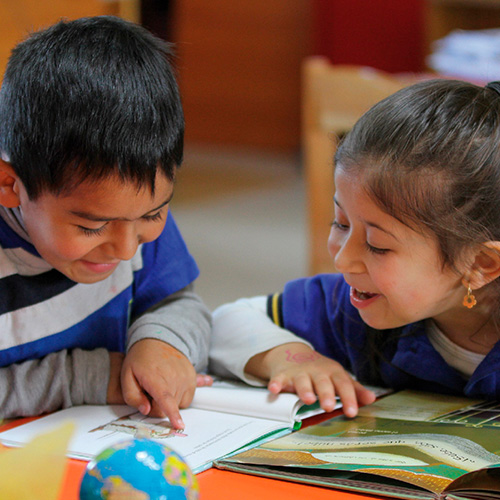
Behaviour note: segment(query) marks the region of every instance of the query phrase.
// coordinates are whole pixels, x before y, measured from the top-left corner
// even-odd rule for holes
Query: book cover
[[[411,499],[436,499],[440,498],[475,499],[500,498],[500,403],[488,402],[410,391],[403,391],[381,399],[372,405],[360,409],[360,415],[353,419],[337,417],[216,462],[216,466],[223,469],[396,498]]]

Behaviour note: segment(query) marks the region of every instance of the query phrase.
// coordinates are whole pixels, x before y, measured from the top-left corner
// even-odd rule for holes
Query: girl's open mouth
[[[379,294],[373,293],[361,290],[351,287],[350,290],[350,296],[351,302],[354,307],[359,308],[365,307],[369,305],[381,295]]]
[[[376,295],[378,295],[377,294],[359,290],[355,288],[351,288],[352,292],[358,299],[362,300],[366,300]]]

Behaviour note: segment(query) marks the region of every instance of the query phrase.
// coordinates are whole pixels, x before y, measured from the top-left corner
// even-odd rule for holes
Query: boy
[[[127,403],[145,414],[168,416],[175,429],[184,427],[178,409],[190,404],[196,384],[196,371],[206,368],[211,315],[191,287],[199,272],[186,247],[171,215],[167,216],[174,185],[176,169],[182,162],[184,121],[177,85],[168,59],[170,47],[139,26],[117,18],[107,16],[62,22],[32,35],[12,51],[0,93],[0,399],[0,417],[32,415],[78,404]],[[208,382],[202,377],[198,377],[199,386]]]

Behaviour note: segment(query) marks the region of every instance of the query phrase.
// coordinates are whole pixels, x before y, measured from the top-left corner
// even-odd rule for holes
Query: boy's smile
[[[364,322],[377,329],[393,328],[406,325],[422,319],[435,318],[444,329],[451,319],[463,314],[461,303],[464,293],[461,278],[455,271],[443,267],[437,242],[433,238],[412,229],[380,209],[364,190],[362,178],[354,173],[346,173],[340,164],[336,170],[335,219],[329,238],[328,247],[337,268],[351,287],[350,299],[353,306],[357,308]]]
[[[164,227],[168,212],[168,206],[173,194],[173,182],[158,172],[156,180],[154,196],[147,185],[140,189],[132,182],[113,177],[92,181],[87,180],[79,184],[69,195],[59,196],[49,193],[42,193],[35,201],[29,199],[22,183],[17,180],[17,191],[24,224],[33,244],[39,253],[49,264],[75,282],[86,283],[94,283],[105,279],[115,270],[120,261],[132,259],[140,244],[154,240],[160,235]]]

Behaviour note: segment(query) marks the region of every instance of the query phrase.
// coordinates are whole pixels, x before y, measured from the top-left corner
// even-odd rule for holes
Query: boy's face
[[[43,194],[33,201],[29,199],[22,183],[17,182],[17,193],[25,226],[33,244],[42,257],[57,270],[75,282],[84,283],[93,283],[103,280],[112,274],[120,261],[131,259],[135,254],[139,244],[155,240],[162,233],[168,213],[168,206],[173,194],[173,182],[159,173],[156,180],[154,197],[147,185],[139,190],[136,184],[113,177],[95,182],[87,181],[80,183],[76,189],[68,195],[58,196],[48,193]]]

